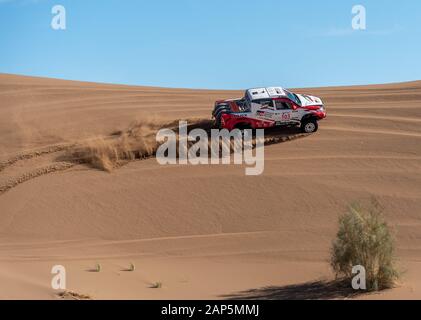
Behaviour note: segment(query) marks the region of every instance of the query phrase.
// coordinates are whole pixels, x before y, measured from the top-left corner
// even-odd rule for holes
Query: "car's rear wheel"
[[[309,120],[304,120],[301,125],[301,131],[304,133],[313,133],[317,131],[318,129],[318,124],[317,120],[313,119],[307,119]]]

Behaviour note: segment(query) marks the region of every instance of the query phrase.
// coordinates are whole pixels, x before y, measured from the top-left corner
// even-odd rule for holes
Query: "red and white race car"
[[[236,129],[263,129],[278,126],[300,126],[302,131],[306,133],[312,133],[318,131],[318,121],[326,117],[326,111],[321,99],[317,97],[301,94],[296,94],[280,87],[269,87],[267,88],[258,88],[246,90],[244,98],[228,100],[223,100],[215,102],[215,106],[212,115],[215,120],[215,124],[218,128],[231,130]]]

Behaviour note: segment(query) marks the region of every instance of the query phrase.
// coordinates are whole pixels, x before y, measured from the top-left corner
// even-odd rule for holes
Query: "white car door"
[[[275,120],[276,114],[276,110],[274,104],[272,100],[268,100],[266,101],[261,101],[257,110],[256,111],[256,117],[259,119],[273,121],[277,121]]]
[[[282,100],[275,100],[274,103],[276,109],[275,114],[276,114],[274,119],[275,121],[280,123],[281,124],[288,123],[290,122],[292,118],[292,114],[293,110],[292,106],[289,102]]]

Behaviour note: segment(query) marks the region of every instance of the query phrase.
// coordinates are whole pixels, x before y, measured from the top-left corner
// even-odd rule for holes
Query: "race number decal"
[[[287,121],[290,120],[291,116],[290,113],[283,113],[282,115],[282,119],[283,121]]]

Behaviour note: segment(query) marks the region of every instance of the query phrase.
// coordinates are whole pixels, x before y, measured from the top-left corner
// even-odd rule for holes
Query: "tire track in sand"
[[[70,144],[66,145],[56,145],[45,147],[41,149],[35,150],[25,153],[21,153],[14,156],[6,160],[0,161],[0,173],[7,168],[15,164],[20,161],[32,159],[38,157],[68,150],[76,145],[74,144]]]
[[[33,171],[28,172],[14,179],[10,179],[9,181],[2,185],[0,185],[0,195],[6,192],[20,184],[43,175],[55,172],[66,170],[76,165],[76,164],[64,162],[60,162],[40,168]]]
[[[56,160],[47,158],[55,155],[59,155],[73,148],[77,144],[62,144],[60,145],[53,145],[20,153],[0,162],[0,195],[21,184],[35,178],[51,173],[66,170],[76,165],[76,163]],[[22,167],[17,165],[23,163]]]
[[[388,135],[392,135],[409,137],[416,138],[421,138],[421,133],[413,132],[402,131],[384,130],[369,129],[357,128],[339,127],[335,126],[327,126],[323,127],[323,130],[339,131],[355,133],[366,134]]]

